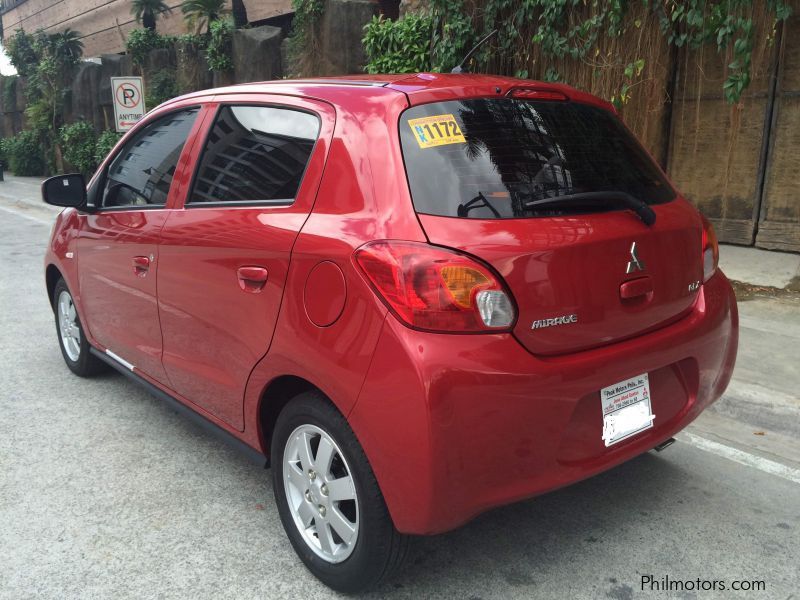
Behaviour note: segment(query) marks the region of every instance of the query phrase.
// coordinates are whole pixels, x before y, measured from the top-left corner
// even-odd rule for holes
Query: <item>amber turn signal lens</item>
[[[440,269],[440,274],[447,288],[456,304],[463,308],[468,308],[472,306],[472,295],[474,291],[490,283],[489,279],[479,271],[468,267],[454,266],[447,266]]]

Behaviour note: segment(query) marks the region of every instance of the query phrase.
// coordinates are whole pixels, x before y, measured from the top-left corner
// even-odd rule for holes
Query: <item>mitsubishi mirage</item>
[[[670,182],[605,101],[563,85],[484,75],[424,73],[247,84],[189,94],[156,107],[123,137],[86,186],[81,175],[60,175],[43,183],[44,201],[67,208],[58,216],[46,254],[45,276],[63,359],[74,374],[85,377],[111,366],[271,466],[275,501],[289,541],[308,569],[331,588],[351,592],[375,585],[403,562],[411,536],[449,531],[492,507],[527,499],[600,473],[654,448],[661,449],[723,393],[730,379],[737,351],[738,325],[735,294],[719,266],[714,229]]]

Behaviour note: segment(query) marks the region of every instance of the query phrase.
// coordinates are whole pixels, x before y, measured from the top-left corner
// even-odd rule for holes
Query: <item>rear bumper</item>
[[[531,355],[510,334],[461,336],[425,333],[408,329],[388,316],[365,382],[349,420],[368,456],[397,528],[404,533],[431,534],[455,528],[487,509],[544,493],[604,471],[653,448],[685,427],[722,394],[731,378],[738,342],[738,317],[733,289],[721,272],[704,284],[692,313],[668,327],[616,344],[564,356],[544,358]],[[602,422],[599,389],[643,372],[649,372],[655,427],[606,449],[601,439]]]

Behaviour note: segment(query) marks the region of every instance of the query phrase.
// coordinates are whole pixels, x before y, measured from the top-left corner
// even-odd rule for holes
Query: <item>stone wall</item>
[[[0,138],[12,136],[21,131],[24,126],[24,79],[14,76],[10,77],[0,76],[0,120]]]
[[[80,32],[84,46],[84,56],[91,57],[124,51],[127,34],[138,26],[132,17],[130,0],[106,0],[102,2],[87,2],[83,0],[26,0],[2,14],[3,37],[8,38],[20,27],[29,32],[41,29],[51,32],[63,30],[67,28]],[[249,22],[255,22],[292,12],[290,0],[244,0]],[[172,8],[171,14],[162,15],[157,24],[158,32],[177,35],[188,32],[180,8],[181,0],[166,0],[166,4]]]

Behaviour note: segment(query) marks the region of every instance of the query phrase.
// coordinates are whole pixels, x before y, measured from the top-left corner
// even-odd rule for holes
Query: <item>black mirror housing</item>
[[[41,190],[44,202],[55,206],[80,208],[85,207],[87,200],[87,195],[86,184],[83,175],[76,173],[71,174],[59,175],[46,179],[42,184]]]

